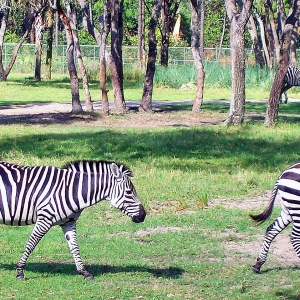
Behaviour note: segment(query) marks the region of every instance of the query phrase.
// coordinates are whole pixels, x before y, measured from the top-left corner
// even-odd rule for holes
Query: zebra
[[[291,238],[291,242],[295,251],[300,259],[300,163],[298,162],[291,166],[281,173],[276,182],[267,208],[261,213],[257,215],[250,214],[250,217],[256,222],[260,224],[266,221],[271,216],[277,194],[279,194],[281,201],[281,212],[279,217],[267,228],[263,243],[255,265],[251,267],[255,273],[259,273],[262,265],[266,262],[267,256],[271,243],[275,237],[291,223],[293,223]]]
[[[25,250],[17,264],[17,279],[24,279],[24,271],[27,260],[35,247],[52,226],[59,225],[62,229],[74,261],[78,273],[88,280],[95,278],[85,269],[80,255],[76,232],[76,222],[84,209],[93,205],[102,200],[108,200],[115,207],[131,218],[133,222],[138,223],[143,222],[146,216],[145,210],[138,197],[130,178],[132,174],[131,170],[124,165],[113,162],[101,161],[75,161],[62,168],[51,166],[22,166],[1,161],[0,166],[0,223],[7,225],[18,226],[34,224],[33,230],[26,245]]]
[[[300,86],[300,68],[299,68],[295,66],[289,66],[287,70],[287,72],[284,78],[284,85],[281,91],[280,96],[280,103],[282,103],[282,95],[284,92],[285,98],[284,102],[286,105],[288,101],[287,90],[294,86]]]

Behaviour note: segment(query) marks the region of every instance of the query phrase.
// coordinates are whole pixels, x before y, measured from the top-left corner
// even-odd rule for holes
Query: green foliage
[[[78,35],[79,41],[81,45],[97,45],[97,44],[91,35],[85,30],[79,30],[77,31]]]
[[[7,43],[17,43],[19,40],[19,38],[15,32],[12,32],[8,30],[6,30],[6,33],[4,37],[4,42]]]

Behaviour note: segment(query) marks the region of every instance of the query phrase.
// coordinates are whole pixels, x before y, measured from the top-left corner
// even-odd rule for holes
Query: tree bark
[[[278,114],[278,110],[279,100],[282,88],[284,84],[284,77],[287,71],[289,63],[290,45],[293,32],[295,25],[299,18],[300,12],[300,0],[294,2],[293,8],[291,13],[287,19],[285,24],[282,36],[282,43],[280,51],[280,58],[278,67],[271,90],[267,108],[265,122],[265,126],[268,127],[273,126],[277,120]]]
[[[155,71],[155,66],[157,54],[157,45],[155,31],[158,19],[162,4],[162,0],[155,0],[150,21],[149,25],[148,34],[148,58],[146,72],[144,81],[143,94],[141,102],[139,109],[140,112],[152,111],[152,102],[153,86],[153,82]]]
[[[78,113],[83,112],[83,110],[80,101],[79,89],[78,78],[75,62],[74,57],[74,39],[71,27],[71,25],[68,18],[61,7],[60,0],[57,0],[57,8],[58,14],[65,27],[67,43],[67,52],[66,50],[68,68],[71,85],[72,108],[72,113]]]
[[[174,20],[176,14],[180,3],[180,0],[162,0],[162,5],[161,14],[162,24],[161,35],[162,39],[161,44],[161,65],[165,67],[169,66],[168,65],[169,51],[169,40],[170,32],[172,32],[172,20]],[[172,9],[172,7],[173,2],[174,3],[174,7]]]
[[[226,125],[239,125],[243,122],[245,109],[245,67],[244,38],[245,27],[247,23],[250,16],[250,11],[252,6],[253,0],[244,0],[240,14],[237,10],[236,4],[234,0],[225,0],[226,9],[230,22],[230,41],[231,51],[232,73],[232,87],[230,109],[229,116],[224,123]]]
[[[85,0],[78,0],[81,7],[83,22],[83,28],[88,31],[90,35],[94,38],[99,47],[100,68],[99,73],[100,83],[100,87],[102,94],[102,114],[108,115],[109,111],[108,92],[106,88],[106,64],[107,58],[106,41],[108,34],[110,30],[110,16],[108,8],[108,1],[104,0],[103,19],[101,15],[100,24],[102,31],[100,32],[95,28],[90,17],[90,13],[87,5]]]
[[[49,80],[51,80],[52,64],[52,55],[53,48],[52,46],[53,42],[53,38],[54,18],[54,14],[53,10],[49,7],[47,11],[47,27],[48,31],[46,44],[47,44],[46,54],[45,73],[45,78]]]
[[[111,54],[108,58],[108,63],[110,71],[112,84],[113,88],[114,97],[115,111],[118,114],[125,114],[127,110],[124,97],[123,80],[123,73],[122,50],[122,14],[123,1],[118,2],[118,0],[109,0],[110,5],[111,19]]]
[[[35,19],[34,25],[35,31],[35,39],[36,37],[35,44],[35,72],[34,76],[35,80],[40,81],[41,81],[41,66],[42,50],[43,34],[44,30],[44,26],[42,16],[41,14],[38,14]]]
[[[144,0],[137,0],[139,1],[138,8],[138,61],[139,69],[142,70],[144,69],[144,55],[145,57],[144,48]]]
[[[36,16],[40,13],[45,9],[45,5],[41,3],[41,6],[34,11],[34,13],[28,20],[27,28],[21,39],[20,39],[16,45],[12,54],[11,59],[9,63],[5,69],[4,70],[2,54],[3,50],[4,36],[7,24],[9,12],[9,8],[7,7],[3,10],[3,14],[1,22],[0,33],[0,82],[6,80],[14,64],[17,57],[18,52],[21,46],[25,40],[28,36],[31,30],[33,22]]]
[[[87,71],[84,64],[80,47],[80,45],[77,32],[77,19],[76,12],[74,9],[70,11],[70,16],[68,16],[69,18],[73,36],[74,42],[75,51],[78,64],[82,77],[82,83],[85,96],[86,111],[88,112],[92,112],[93,110],[93,106],[89,89],[89,85],[88,80]]]
[[[205,74],[204,68],[201,55],[201,51],[199,46],[200,42],[199,23],[199,13],[203,18],[203,14],[200,11],[200,6],[199,1],[195,0],[191,0],[191,42],[192,52],[196,69],[197,77],[197,85],[196,96],[194,101],[192,111],[197,114],[201,109],[203,101],[203,94]],[[201,11],[204,9],[204,0],[202,0]]]
[[[259,68],[264,68],[265,66],[265,61],[259,41],[258,33],[256,27],[254,19],[252,15],[251,15],[247,24],[247,28],[251,37],[253,45],[253,49],[256,63],[261,67]]]

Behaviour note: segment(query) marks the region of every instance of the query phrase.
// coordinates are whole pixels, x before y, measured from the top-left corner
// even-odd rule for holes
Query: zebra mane
[[[122,173],[130,177],[134,176],[133,175],[131,170],[126,166],[122,164],[110,161],[100,160],[96,161],[90,160],[81,160],[77,161],[73,161],[69,163],[62,168],[66,169],[70,169],[76,171],[90,172],[94,170],[94,166],[96,165],[96,168],[97,172],[100,172],[102,166],[105,165],[116,164]]]

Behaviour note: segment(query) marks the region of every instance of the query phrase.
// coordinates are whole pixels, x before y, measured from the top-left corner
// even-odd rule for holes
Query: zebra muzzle
[[[140,203],[139,205],[139,214],[137,215],[132,216],[132,221],[136,223],[138,223],[143,222],[146,216],[146,212],[144,208]]]

